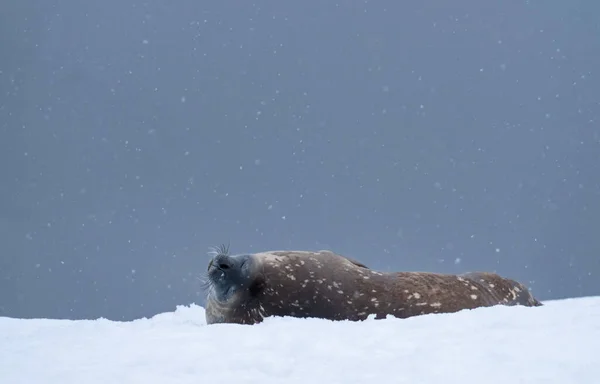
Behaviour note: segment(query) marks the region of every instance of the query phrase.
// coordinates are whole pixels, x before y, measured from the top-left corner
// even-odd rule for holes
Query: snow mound
[[[388,383],[460,383],[597,384],[600,372],[600,296],[546,302],[544,306],[535,308],[497,306],[446,314],[426,315],[403,320],[392,318],[359,322],[333,322],[317,319],[270,318],[255,327],[227,324],[207,326],[204,319],[204,308],[195,305],[178,307],[175,311],[129,322],[117,322],[104,319],[72,321],[68,320],[0,318],[0,382],[9,384],[32,383],[58,384],[155,383],[236,383]]]

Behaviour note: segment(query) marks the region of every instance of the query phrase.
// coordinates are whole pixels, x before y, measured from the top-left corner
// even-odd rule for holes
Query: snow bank
[[[377,383],[445,384],[454,383],[598,384],[600,375],[600,296],[548,302],[539,308],[501,307],[483,308],[451,314],[428,315],[406,319],[368,320],[364,322],[332,322],[314,319],[272,318],[257,326],[223,325],[205,326],[203,307],[178,307],[176,311],[130,322],[115,322],[104,319],[83,321],[37,319],[31,320],[0,318],[0,383],[13,384],[28,383],[60,384],[191,383],[195,384],[240,383]]]

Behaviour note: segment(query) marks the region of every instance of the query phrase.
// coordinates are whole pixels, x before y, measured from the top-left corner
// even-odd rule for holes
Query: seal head
[[[207,323],[233,322],[246,323],[254,323],[262,320],[263,315],[259,313],[260,306],[258,297],[264,286],[264,281],[257,265],[256,260],[251,254],[229,255],[228,250],[222,246],[209,262],[206,279],[208,292],[206,307],[206,313]],[[238,319],[233,321],[230,319]]]
[[[240,291],[247,289],[252,283],[250,272],[250,267],[251,263],[249,255],[244,255],[232,256],[225,254],[219,254],[209,262],[208,271],[207,271],[209,280],[212,286],[214,296],[219,301],[226,302],[236,295]]]

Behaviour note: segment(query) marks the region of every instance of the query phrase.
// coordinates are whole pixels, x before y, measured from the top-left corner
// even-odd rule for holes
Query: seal
[[[279,317],[318,318],[336,321],[342,320],[359,321],[374,313],[376,319],[382,319],[389,315],[399,318],[438,313],[450,313],[462,310],[499,305],[513,306],[518,305],[533,307],[542,305],[522,283],[488,272],[471,272],[458,275],[424,272],[382,272],[371,269],[356,260],[328,251],[271,251],[249,254],[230,255],[228,247],[221,246],[209,262],[206,274],[206,286],[207,294],[205,312],[207,324],[223,323],[256,324],[268,317]]]

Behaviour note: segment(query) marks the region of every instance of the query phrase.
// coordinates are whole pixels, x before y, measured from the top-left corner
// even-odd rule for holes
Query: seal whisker
[[[212,284],[209,279],[205,279],[201,276],[197,276],[198,281],[199,279],[201,289],[204,290],[205,290],[211,286]]]
[[[229,252],[230,244],[226,244],[228,245],[222,244],[208,248],[211,250],[207,253],[213,257],[220,256],[220,255],[225,256],[229,256]]]
[[[203,272],[198,276],[196,276],[200,283],[200,289],[203,291],[207,292],[212,289],[213,285],[213,283],[209,277],[208,272]]]

